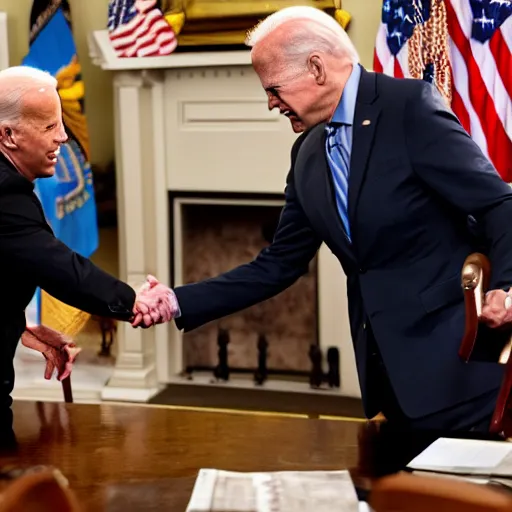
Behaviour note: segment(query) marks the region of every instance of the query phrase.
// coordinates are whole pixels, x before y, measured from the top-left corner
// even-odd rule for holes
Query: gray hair
[[[245,43],[248,47],[253,47],[283,24],[298,21],[288,32],[288,39],[283,49],[287,57],[292,60],[307,59],[308,55],[315,51],[346,55],[353,64],[359,63],[359,56],[355,47],[345,31],[335,19],[320,9],[307,6],[294,6],[279,10],[266,18],[262,21],[248,33]]]
[[[25,66],[14,66],[0,71],[0,123],[8,123],[15,124],[20,120],[23,110],[23,98],[25,94],[35,89],[49,87],[57,89],[57,80],[49,73],[36,68]]]

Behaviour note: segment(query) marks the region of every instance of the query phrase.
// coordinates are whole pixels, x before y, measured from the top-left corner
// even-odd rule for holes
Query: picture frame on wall
[[[0,70],[8,67],[9,65],[8,37],[7,26],[7,13],[0,11]]]

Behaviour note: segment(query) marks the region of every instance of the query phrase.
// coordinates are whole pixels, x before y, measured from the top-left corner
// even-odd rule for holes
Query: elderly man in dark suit
[[[151,278],[137,293],[127,284],[106,273],[56,239],[47,223],[40,203],[34,192],[34,180],[54,175],[60,146],[68,139],[62,121],[61,107],[55,79],[50,75],[39,70],[26,67],[14,67],[0,72],[0,278],[2,294],[0,313],[0,417],[8,413],[14,381],[13,360],[18,341],[26,329],[25,309],[38,286],[59,300],[91,314],[133,322],[144,327],[170,320],[170,301],[173,297],[168,289]],[[59,349],[58,333],[47,330],[38,330],[49,337],[40,341],[48,345],[48,354],[59,364],[60,376],[69,371],[69,363],[58,360],[66,357],[66,351]],[[34,340],[33,348],[40,349],[30,332],[28,343]],[[61,349],[66,346],[63,338]]]
[[[506,298],[512,282],[512,192],[459,123],[434,86],[421,80],[402,80],[365,71],[347,35],[333,19],[316,9],[296,6],[276,13],[262,22],[248,37],[253,65],[268,96],[269,109],[277,108],[289,118],[294,132],[302,132],[293,147],[285,194],[286,201],[273,243],[249,263],[213,279],[176,288],[179,307],[174,314],[177,326],[187,331],[278,294],[302,275],[323,241],[337,257],[347,277],[350,324],[365,412],[369,418],[381,411],[389,420],[414,429],[487,430],[504,371],[498,364],[464,363],[457,356],[464,329],[464,305],[459,276],[464,260],[479,244],[468,227],[468,218],[476,222],[484,235],[493,265],[492,286],[482,317],[493,327],[512,321]]]

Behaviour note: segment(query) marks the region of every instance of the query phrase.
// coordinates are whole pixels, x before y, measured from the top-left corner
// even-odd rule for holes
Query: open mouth
[[[297,114],[293,111],[289,110],[286,110],[281,113],[291,120],[300,120],[300,119]]]
[[[58,160],[58,156],[60,152],[60,147],[53,152],[48,154],[48,158],[52,164],[56,164]]]

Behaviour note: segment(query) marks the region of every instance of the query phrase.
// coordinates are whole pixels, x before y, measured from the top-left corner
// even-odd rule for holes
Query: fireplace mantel
[[[174,54],[163,57],[119,59],[113,53],[106,30],[91,33],[90,50],[93,63],[113,73],[120,277],[134,287],[138,287],[149,273],[156,275],[162,282],[172,283],[171,267],[180,268],[176,234],[177,204],[170,204],[169,194],[237,194],[241,195],[264,194],[282,197],[290,159],[290,149],[296,137],[285,118],[268,111],[266,96],[251,65],[249,51]],[[134,329],[128,324],[120,324],[118,331],[118,356],[113,376],[103,391],[102,398],[108,400],[147,401],[168,382],[190,383],[182,377],[182,334],[171,323],[146,330]],[[360,396],[347,315],[345,278],[338,262],[326,246],[321,246],[318,258],[318,313],[319,341],[324,353],[328,346],[337,346],[340,351],[341,389],[326,392],[355,397]],[[309,391],[308,384],[298,388],[290,384],[289,391]],[[270,383],[262,389],[273,389]],[[180,284],[179,275],[173,284]]]
[[[199,67],[238,66],[251,66],[250,50],[206,52],[196,52],[176,53],[166,56],[138,58],[117,58],[110,42],[107,30],[100,30],[92,33],[89,38],[89,44],[90,56],[94,64],[105,70],[114,71],[163,69],[171,69]]]

